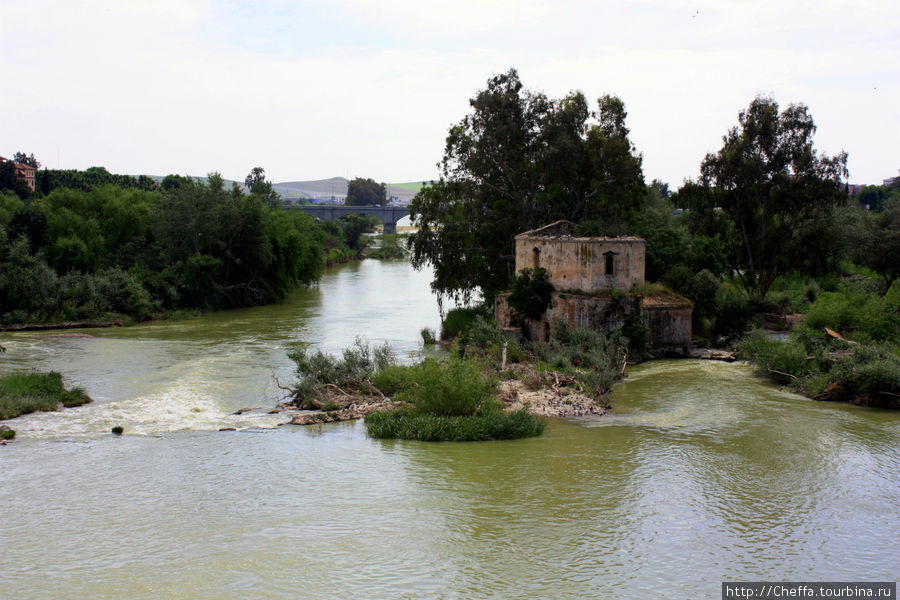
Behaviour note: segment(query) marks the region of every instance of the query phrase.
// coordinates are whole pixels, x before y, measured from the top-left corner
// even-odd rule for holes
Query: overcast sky
[[[848,151],[851,183],[878,183],[900,170],[900,2],[876,0],[793,2],[789,0],[658,0],[577,2],[565,0],[412,0],[248,1],[173,0],[111,1],[0,0],[0,155],[32,151],[45,166],[83,169],[97,164],[117,173],[202,175],[215,169],[229,179],[243,179],[253,166],[263,166],[273,182],[357,175],[391,183],[435,178],[448,127],[468,114],[468,100],[494,74],[516,67],[525,86],[556,98],[576,88],[593,100],[607,92],[625,101],[632,140],[643,156],[645,180],[660,178],[677,188],[684,178],[696,177],[705,153],[721,148],[721,137],[737,120],[737,115],[757,94],[772,95],[780,104],[807,103],[818,127],[816,147],[826,154]]]

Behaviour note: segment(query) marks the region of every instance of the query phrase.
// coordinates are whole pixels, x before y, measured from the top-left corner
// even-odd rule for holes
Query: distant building
[[[527,336],[534,340],[547,340],[560,320],[572,327],[579,326],[606,332],[622,327],[631,320],[640,319],[647,325],[651,345],[656,352],[687,355],[691,343],[692,305],[689,300],[666,293],[644,296],[645,272],[645,240],[635,237],[575,237],[573,222],[558,221],[544,227],[515,236],[516,270],[543,268],[555,290],[551,295],[551,304],[539,320],[525,322],[524,327]],[[504,328],[512,327],[514,315],[508,301],[510,293],[495,297],[495,314],[499,325]]]
[[[898,176],[890,178],[885,179],[883,180],[883,184],[884,186],[895,185],[900,184],[900,175],[898,175]],[[900,170],[898,170],[898,174],[900,174]]]
[[[35,190],[35,185],[36,169],[29,165],[22,163],[13,163],[15,167],[17,177],[23,179],[33,193]],[[1,156],[0,156],[0,162],[13,162]]]

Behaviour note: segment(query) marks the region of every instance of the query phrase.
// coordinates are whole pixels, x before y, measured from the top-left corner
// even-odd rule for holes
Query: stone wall
[[[594,294],[615,289],[624,293],[644,285],[645,257],[645,243],[643,239],[631,237],[611,238],[602,237],[592,238],[574,237],[565,233],[571,229],[566,222],[559,222],[547,227],[517,235],[515,239],[516,257],[516,273],[525,268],[542,268],[547,271],[550,281],[557,290]]]
[[[626,320],[641,314],[641,296],[628,296],[616,298],[609,294],[598,294],[592,295],[561,292],[553,292],[551,296],[551,306],[538,321],[528,321],[523,329],[528,338],[535,341],[547,341],[560,321],[567,323],[571,327],[585,327],[607,333],[624,325]],[[512,314],[508,302],[509,292],[495,297],[495,315],[500,329],[514,327]]]
[[[688,300],[666,293],[644,298],[635,291],[644,287],[645,255],[645,240],[633,237],[574,237],[574,224],[567,221],[558,221],[541,228],[515,236],[516,272],[529,268],[544,268],[555,290],[551,296],[551,305],[538,321],[528,321],[522,329],[530,340],[547,341],[560,320],[572,327],[584,327],[607,333],[625,325],[626,320],[639,317],[647,324],[651,348],[658,353],[687,354],[691,343],[692,307]],[[500,327],[506,329],[515,327],[508,302],[509,292],[495,297],[495,316]]]
[[[692,324],[692,306],[669,304],[645,304],[641,307],[647,324],[651,347],[654,353],[662,353],[682,355],[687,355],[691,346]]]

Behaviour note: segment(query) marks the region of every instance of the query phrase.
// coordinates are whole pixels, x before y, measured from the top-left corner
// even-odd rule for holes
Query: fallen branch
[[[795,380],[795,381],[799,381],[799,379],[797,376],[787,373],[782,372],[774,369],[768,369],[768,372],[773,373],[784,376],[789,377]]]
[[[295,389],[285,386],[281,385],[280,382],[275,374],[273,373],[272,377],[275,382],[277,387],[285,391],[291,392],[292,396],[295,393]]]
[[[328,387],[333,388],[342,394],[349,397],[351,396],[351,394],[345,391],[335,384],[328,383],[326,384],[322,384],[323,387]]]

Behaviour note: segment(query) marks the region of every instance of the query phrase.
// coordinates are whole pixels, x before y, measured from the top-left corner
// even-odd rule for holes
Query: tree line
[[[171,174],[158,183],[150,178],[113,175],[100,167],[84,171],[51,171],[61,183],[45,195],[38,190],[34,197],[21,198],[14,189],[0,189],[0,324],[92,320],[113,315],[142,319],[167,311],[240,307],[268,303],[284,297],[293,286],[318,280],[326,263],[355,257],[360,250],[361,232],[372,225],[357,218],[333,224],[320,224],[300,211],[284,211],[274,199],[271,185],[260,168],[248,175],[249,194],[235,183],[229,188],[218,173],[211,173],[205,181]]]
[[[575,222],[579,236],[635,234],[646,239],[646,279],[662,282],[694,302],[696,332],[710,338],[734,336],[748,328],[754,314],[801,306],[806,286],[834,292],[842,282],[865,268],[871,276],[863,276],[883,298],[898,277],[900,266],[900,193],[896,190],[866,190],[863,199],[871,210],[864,210],[846,194],[847,154],[823,155],[812,144],[816,127],[807,105],[791,104],[782,108],[773,98],[757,97],[738,115],[737,124],[725,133],[721,150],[701,158],[699,178],[686,181],[674,194],[663,181],[644,182],[641,155],[629,139],[624,102],[614,95],[604,95],[591,106],[580,91],[556,99],[524,88],[515,69],[492,77],[470,101],[471,111],[448,130],[439,180],[422,189],[411,204],[411,218],[419,228],[410,241],[414,266],[434,266],[433,291],[461,301],[480,296],[489,301],[497,292],[509,289],[515,277],[514,235],[562,218]],[[781,300],[789,291],[791,302]]]

